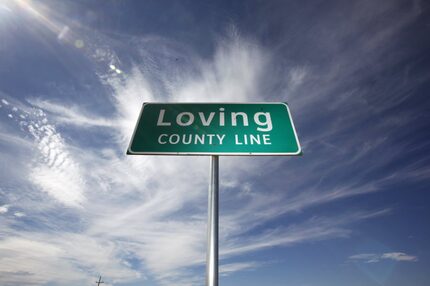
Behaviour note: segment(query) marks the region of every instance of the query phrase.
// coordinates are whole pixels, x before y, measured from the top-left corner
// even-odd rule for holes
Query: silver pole
[[[211,158],[211,168],[210,175],[211,179],[209,188],[208,205],[208,219],[207,250],[207,257],[206,282],[206,286],[218,286],[218,226],[219,208],[218,204],[219,200],[219,157],[214,154]]]

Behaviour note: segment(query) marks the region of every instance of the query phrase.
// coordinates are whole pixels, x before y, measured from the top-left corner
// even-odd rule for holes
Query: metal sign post
[[[219,216],[219,157],[216,155],[211,156],[210,169],[210,183],[208,195],[208,222],[207,245],[207,258],[206,281],[206,286],[218,286],[218,232],[219,226],[218,222]]]
[[[179,155],[188,156],[192,155],[205,156],[211,156],[210,169],[210,184],[208,192],[208,218],[206,286],[218,286],[218,252],[219,208],[219,156],[296,156],[302,153],[297,134],[292,119],[288,105],[281,102],[271,103],[144,103],[129,146],[127,151],[128,155]]]

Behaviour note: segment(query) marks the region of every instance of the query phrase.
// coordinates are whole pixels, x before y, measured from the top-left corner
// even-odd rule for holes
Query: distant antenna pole
[[[211,165],[210,177],[211,179],[209,188],[208,209],[208,223],[207,246],[207,258],[206,281],[206,286],[218,286],[218,236],[219,198],[219,157],[216,155],[211,155]]]
[[[101,281],[101,275],[99,278],[99,281],[96,281],[97,285],[97,286],[101,286],[99,285],[105,282]]]

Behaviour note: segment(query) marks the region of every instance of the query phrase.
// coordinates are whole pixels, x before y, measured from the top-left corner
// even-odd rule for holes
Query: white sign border
[[[177,156],[211,156],[215,155],[222,156],[298,156],[302,155],[302,150],[288,104],[285,102],[144,102],[143,104],[137,121],[127,150],[127,155],[154,155]],[[285,106],[287,110],[294,134],[298,148],[298,152],[272,153],[260,153],[246,152],[234,153],[212,152],[136,152],[131,150],[131,146],[135,136],[137,130],[138,124],[141,119],[145,106],[150,104],[169,104],[174,105],[179,104],[183,105],[184,104],[281,104]]]

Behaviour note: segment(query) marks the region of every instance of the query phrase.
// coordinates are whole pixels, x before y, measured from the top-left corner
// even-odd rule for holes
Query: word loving
[[[219,108],[218,114],[215,112],[210,112],[208,115],[203,112],[197,112],[197,114],[190,112],[182,112],[178,114],[173,122],[165,119],[166,111],[165,109],[160,109],[157,122],[157,126],[172,126],[172,123],[182,127],[191,126],[197,124],[206,127],[214,125],[221,128],[226,126],[226,116],[224,108]],[[192,144],[197,145],[201,144],[218,145],[223,145],[226,134],[179,134],[168,134],[164,133],[158,136],[158,144],[169,144],[173,145],[178,144]],[[269,134],[261,134],[234,134],[234,141],[236,145],[271,145],[270,136]],[[271,116],[269,112],[256,112],[252,118],[257,131],[264,132],[270,132],[273,128]],[[230,116],[228,121],[232,127],[237,127],[240,121],[240,126],[247,127],[250,125],[248,115],[244,112],[230,112]],[[218,120],[215,119],[216,116]]]

